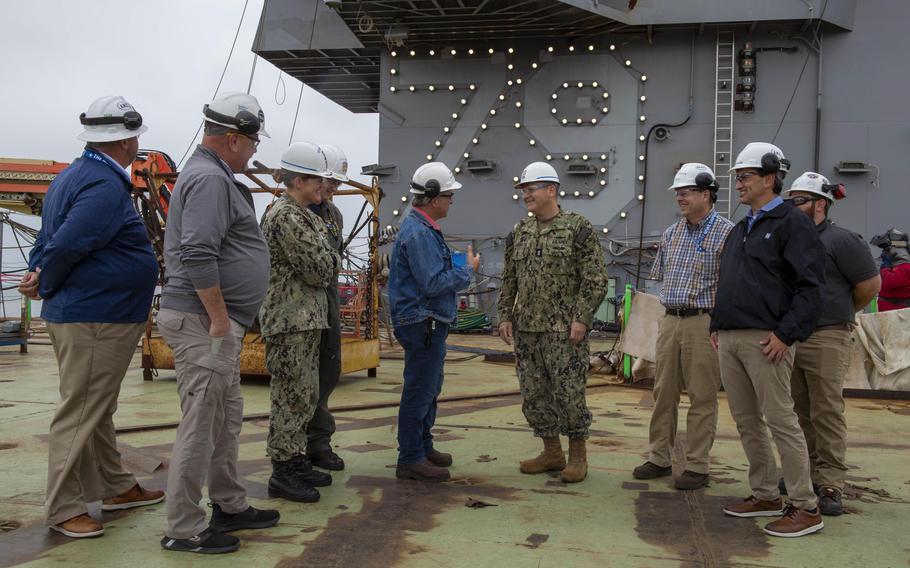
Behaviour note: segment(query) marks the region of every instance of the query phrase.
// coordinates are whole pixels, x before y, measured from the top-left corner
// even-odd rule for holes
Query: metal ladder
[[[735,53],[734,31],[718,29],[716,44],[715,91],[713,169],[718,186],[718,198],[715,205],[717,212],[728,218],[732,213],[732,176],[729,171],[732,161],[734,95]]]

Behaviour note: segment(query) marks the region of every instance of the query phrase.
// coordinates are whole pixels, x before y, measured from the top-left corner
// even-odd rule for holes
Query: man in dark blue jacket
[[[43,299],[41,314],[47,325],[59,366],[60,400],[50,426],[46,513],[48,527],[73,538],[100,536],[105,528],[87,514],[86,503],[103,499],[102,510],[116,510],[157,503],[164,499],[164,492],[143,490],[133,475],[123,469],[117,449],[113,420],[122,380],[134,354],[148,315],[159,269],[143,224],[131,203],[132,184],[127,170],[138,153],[138,136],[147,130],[138,112],[120,96],[98,98],[79,119],[86,129],[78,138],[87,142],[83,155],[57,176],[49,188],[42,210],[42,227],[30,255],[29,271],[19,287],[22,293],[34,299]]]
[[[722,252],[716,301],[711,320],[711,343],[718,352],[722,383],[749,463],[749,482],[753,494],[741,502],[723,508],[726,514],[739,517],[784,516],[764,527],[765,532],[774,536],[797,537],[816,532],[824,527],[812,489],[807,448],[790,395],[790,379],[795,342],[808,340],[816,326],[822,302],[826,253],[814,225],[805,214],[781,199],[782,181],[790,165],[779,148],[768,143],[751,143],[739,154],[733,168],[741,203],[750,207],[749,213],[730,231]],[[779,452],[790,503],[785,507],[780,497],[776,464],[768,433],[769,428]]]
[[[479,256],[469,247],[466,266],[454,267],[451,252],[444,239],[437,221],[446,216],[454,197],[454,191],[461,187],[447,166],[439,162],[432,162],[419,167],[411,180],[412,209],[402,224],[392,253],[390,276],[388,285],[394,334],[405,351],[404,382],[398,420],[399,457],[396,472],[397,478],[427,481],[444,481],[450,478],[446,468],[452,464],[452,456],[434,449],[431,430],[435,422],[438,395],[442,388],[448,331],[456,316],[456,292],[468,287],[479,264]]]

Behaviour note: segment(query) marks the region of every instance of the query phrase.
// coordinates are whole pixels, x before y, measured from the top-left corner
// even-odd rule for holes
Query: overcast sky
[[[70,162],[81,153],[82,144],[76,137],[82,129],[77,118],[95,98],[110,94],[122,95],[141,113],[149,131],[139,139],[142,148],[163,150],[179,162],[200,122],[202,105],[211,100],[228,56],[244,5],[244,0],[157,0],[149,3],[120,0],[1,0],[3,29],[0,38],[0,104],[5,116],[0,141],[0,156]],[[335,144],[347,153],[351,174],[359,174],[361,165],[376,163],[378,148],[378,114],[353,114],[305,86],[293,142],[306,141]],[[284,149],[288,146],[301,84],[261,58],[257,62],[251,93],[257,97],[264,110],[270,139],[264,139],[255,158],[268,165],[277,165]],[[219,92],[247,90],[254,57],[251,48],[264,0],[249,0],[237,42]],[[350,226],[361,202],[353,197],[337,199]],[[3,259],[4,271],[17,266],[8,249]],[[259,205],[268,198],[260,196]]]

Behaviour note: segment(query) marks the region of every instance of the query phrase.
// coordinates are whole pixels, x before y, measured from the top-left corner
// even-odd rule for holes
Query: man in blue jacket
[[[130,200],[131,180],[127,169],[138,154],[138,136],[147,131],[138,112],[121,96],[107,96],[94,101],[80,119],[85,128],[78,138],[87,142],[83,155],[57,176],[49,188],[42,210],[42,227],[30,255],[29,271],[20,285],[20,292],[34,299],[43,299],[41,314],[47,325],[59,367],[60,399],[50,426],[46,513],[49,528],[73,538],[100,536],[105,529],[87,513],[86,503],[101,500],[103,512],[162,502],[165,492],[144,490],[120,462],[113,419],[122,380],[135,352],[150,309],[158,268],[146,231]]]
[[[446,215],[454,199],[454,191],[461,187],[447,166],[439,162],[431,162],[417,169],[411,180],[412,209],[402,224],[392,253],[389,287],[392,320],[395,335],[405,352],[404,382],[398,420],[399,456],[395,477],[423,481],[444,481],[450,478],[447,468],[452,464],[452,455],[435,450],[431,430],[435,422],[438,396],[442,388],[448,331],[456,316],[456,292],[468,287],[479,264],[479,257],[469,245],[466,266],[454,267],[451,252],[444,240],[438,221]]]
[[[816,532],[824,527],[812,489],[806,440],[798,422],[790,392],[790,379],[796,341],[806,341],[816,327],[822,305],[825,276],[825,250],[814,225],[803,212],[781,199],[782,181],[790,165],[779,148],[767,143],[750,143],[741,151],[733,167],[740,201],[751,209],[731,231],[722,250],[716,303],[711,318],[711,344],[718,352],[721,378],[749,465],[749,481],[752,494],[741,502],[724,507],[725,514],[738,517],[782,516],[763,528],[771,536],[797,537]],[[779,452],[790,503],[786,507],[780,497],[776,465],[768,429]]]

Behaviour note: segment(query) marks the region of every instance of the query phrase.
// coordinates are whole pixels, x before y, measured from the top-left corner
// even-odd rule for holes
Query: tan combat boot
[[[564,483],[575,483],[586,479],[587,471],[586,452],[585,439],[581,438],[576,439],[570,439],[569,444],[569,458],[567,466],[562,471],[561,478]]]
[[[542,438],[544,445],[544,449],[537,457],[520,462],[520,472],[527,474],[537,474],[549,471],[562,471],[566,466],[566,461],[562,449],[559,436]]]

